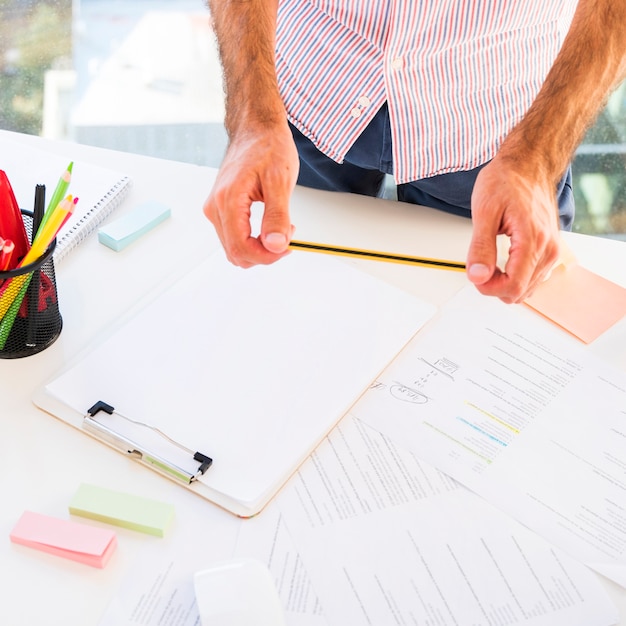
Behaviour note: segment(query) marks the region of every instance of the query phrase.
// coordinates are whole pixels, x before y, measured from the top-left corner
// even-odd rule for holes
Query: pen
[[[27,253],[30,244],[27,235],[19,206],[15,198],[11,185],[5,172],[0,169],[0,235],[6,239],[13,240],[15,247],[15,259],[19,261]]]
[[[0,253],[0,271],[5,271],[10,269],[12,255],[15,248],[15,245],[12,240],[8,239],[4,239]]]
[[[68,212],[72,212],[75,206],[72,200],[72,196],[67,196],[52,213],[46,224],[42,224],[30,249],[18,266],[19,267],[25,266],[41,257],[54,239],[62,223],[66,218]],[[16,276],[16,277],[10,280],[5,281],[0,290],[0,320],[4,317],[14,300],[22,296],[23,299],[22,289],[25,282],[29,281],[30,274]],[[7,292],[8,284],[12,284],[15,287]],[[17,291],[17,296],[13,295]]]
[[[31,246],[34,241],[44,216],[45,212],[45,194],[46,190],[45,185],[37,184],[35,190],[35,194],[32,225]]]
[[[292,240],[289,245],[291,248],[337,255],[390,262],[422,266],[455,271],[464,271],[466,267],[464,263],[455,261],[396,254],[355,248],[334,246],[310,242]]]
[[[33,273],[27,293],[27,331],[26,346],[31,347],[36,346],[35,335],[37,324],[37,314],[39,310],[39,294],[41,281],[40,276],[41,268],[37,268]],[[42,221],[45,209],[45,186],[37,184],[35,190],[35,196],[33,214],[31,246],[35,240]],[[3,333],[0,325],[0,344],[2,341]]]
[[[9,264],[5,263],[5,259],[4,250],[5,241],[0,235],[0,272],[5,271],[8,265]],[[2,285],[3,281],[4,280],[0,280],[0,286]]]

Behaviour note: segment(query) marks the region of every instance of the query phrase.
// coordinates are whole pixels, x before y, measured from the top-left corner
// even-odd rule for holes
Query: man
[[[297,180],[313,186],[375,194],[384,172],[394,173],[403,199],[472,215],[473,235],[467,257],[467,275],[481,293],[496,296],[508,303],[523,301],[546,276],[558,257],[559,227],[569,228],[573,215],[569,170],[572,155],[611,92],[626,75],[626,0],[436,0],[209,0],[225,76],[228,147],[217,180],[204,208],[231,262],[243,267],[272,263],[286,254],[293,229],[289,217],[289,197]],[[265,203],[260,237],[251,237],[249,219],[251,202]],[[496,235],[510,236],[510,254],[504,269],[496,267]]]

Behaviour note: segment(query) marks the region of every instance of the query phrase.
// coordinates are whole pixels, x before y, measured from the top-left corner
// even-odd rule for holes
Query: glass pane
[[[0,128],[34,134],[41,134],[44,103],[44,81],[47,70],[70,69],[72,44],[71,31],[71,0],[38,1],[24,0],[0,0]]]
[[[159,157],[215,166],[220,164],[226,142],[221,71],[207,8],[203,0],[136,0],[132,2],[109,0],[84,0],[12,1],[0,0],[0,127],[7,129]]]
[[[12,0],[0,0],[0,128],[188,162],[219,166],[226,144],[221,70],[204,0]],[[626,240],[626,83],[613,93],[607,105],[577,151],[573,165],[575,198],[577,210],[574,231]]]
[[[576,203],[576,218],[574,224],[574,231],[618,238],[626,240],[626,81],[611,96],[607,104],[595,124],[588,132],[583,142],[579,147],[573,164],[574,184]]]
[[[203,0],[184,0],[117,2],[98,0],[83,0],[75,4],[73,48],[76,77],[69,128],[71,138],[81,143],[195,163],[217,166],[221,161],[226,143],[226,135],[223,126],[224,109],[221,72],[208,10]]]

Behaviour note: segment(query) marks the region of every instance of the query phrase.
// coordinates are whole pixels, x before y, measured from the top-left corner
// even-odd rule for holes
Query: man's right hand
[[[298,154],[286,120],[282,123],[238,133],[230,142],[213,188],[204,205],[204,213],[214,226],[228,258],[235,265],[246,268],[259,264],[271,264],[289,253],[288,245],[294,229],[290,222],[289,209],[290,196],[296,183],[299,166]],[[260,234],[256,237],[252,236],[250,220],[252,203],[257,201],[265,203]]]

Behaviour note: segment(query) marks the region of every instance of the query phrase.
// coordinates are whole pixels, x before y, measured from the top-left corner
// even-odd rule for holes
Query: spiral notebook
[[[54,256],[55,262],[59,261],[97,229],[98,225],[118,207],[130,189],[131,179],[121,172],[80,160],[74,160],[71,180],[68,192],[79,199],[73,215],[63,227],[57,237],[57,244]],[[46,150],[32,147],[22,142],[9,140],[3,136],[0,142],[0,169],[5,171],[10,182],[17,200],[22,210],[32,210],[36,184],[45,184],[47,200],[51,197],[60,177],[66,169],[71,159]]]

